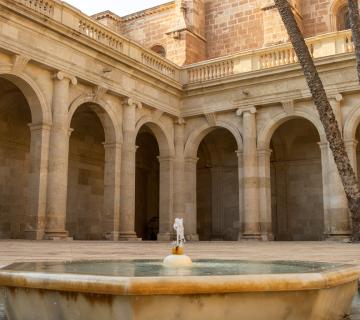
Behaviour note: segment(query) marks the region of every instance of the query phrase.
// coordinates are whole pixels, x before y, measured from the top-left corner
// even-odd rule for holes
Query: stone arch
[[[105,134],[105,138],[107,143],[122,143],[122,133],[121,129],[122,127],[115,113],[109,104],[103,100],[99,99],[94,99],[91,97],[80,96],[80,97],[73,101],[69,108],[69,112],[68,123],[69,129],[73,117],[77,109],[81,106],[85,104],[89,104],[92,111],[94,111],[99,118],[103,127]]]
[[[262,150],[270,148],[270,142],[274,133],[281,125],[289,120],[297,118],[303,118],[309,121],[314,125],[318,132],[320,137],[320,142],[326,142],[326,138],[324,130],[321,122],[319,118],[314,115],[307,112],[301,111],[296,111],[292,114],[288,114],[284,112],[279,114],[273,118],[270,119],[265,125],[260,132],[258,138],[258,149]]]
[[[166,51],[165,47],[161,44],[156,44],[151,47],[151,51],[155,52],[156,53],[165,58],[166,56]]]
[[[333,0],[330,7],[330,20],[331,30],[334,31],[340,31],[339,28],[339,15],[344,8],[348,6],[348,1],[346,0]]]
[[[360,108],[354,108],[347,118],[344,125],[344,140],[350,140],[355,139],[356,135],[356,131],[360,123]]]
[[[196,158],[197,151],[202,140],[211,132],[218,128],[222,128],[226,129],[231,132],[237,143],[238,150],[243,150],[243,145],[241,133],[235,125],[231,123],[223,121],[217,121],[215,126],[210,126],[209,124],[205,124],[195,130],[191,132],[190,136],[189,136],[185,145],[185,157],[192,158]]]
[[[151,116],[143,116],[138,120],[136,124],[135,135],[137,136],[140,130],[144,125],[148,126],[155,136],[158,143],[161,158],[162,157],[171,157],[175,155],[175,151],[174,146],[171,139],[166,132],[167,132],[165,128],[161,122],[153,119]]]
[[[43,94],[40,88],[32,78],[24,73],[14,72],[9,68],[5,67],[0,67],[0,77],[5,79],[9,81],[15,85],[24,95],[29,105],[31,112],[32,120],[32,124],[52,124],[51,108],[49,104]]]

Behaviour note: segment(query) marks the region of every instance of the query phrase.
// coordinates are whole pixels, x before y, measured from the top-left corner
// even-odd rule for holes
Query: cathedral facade
[[[272,0],[177,0],[123,17],[107,11],[89,17],[77,9],[60,0],[0,0],[0,239],[149,240],[171,240],[174,217],[184,217],[186,239],[197,241],[255,239],[288,241],[347,239],[351,233],[351,223],[345,194],[308,87],[279,15]],[[316,64],[335,114],[355,173],[360,169],[360,128],[360,89],[356,74],[354,50],[345,0],[291,0],[293,10]]]

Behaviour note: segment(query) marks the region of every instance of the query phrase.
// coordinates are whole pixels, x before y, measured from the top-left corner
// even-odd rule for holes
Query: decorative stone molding
[[[287,100],[289,101],[285,101],[281,102],[285,113],[289,114],[293,114],[294,112],[294,100]]]
[[[107,92],[108,90],[107,88],[100,86],[95,86],[97,87],[93,88],[92,95],[94,100],[97,101],[102,99]]]
[[[251,107],[244,108],[240,108],[236,111],[236,115],[240,117],[244,115],[244,113],[256,114],[257,112],[257,110],[255,106],[251,106]]]
[[[31,60],[30,57],[25,56],[21,55],[15,55],[13,59],[13,66],[12,68],[14,72],[18,72],[19,73],[23,72],[23,71],[30,60]]]
[[[155,110],[152,112],[152,116],[155,121],[157,121],[163,116],[164,112],[160,110]]]
[[[216,126],[217,121],[217,117],[215,112],[205,112],[204,115],[210,127],[211,126]]]
[[[180,125],[185,125],[186,123],[185,119],[181,117],[180,117],[175,120],[175,124]]]
[[[60,80],[61,81],[65,79],[69,80],[72,85],[77,85],[77,79],[76,77],[71,75],[67,73],[62,71],[59,71],[55,73],[53,78],[56,80]]]

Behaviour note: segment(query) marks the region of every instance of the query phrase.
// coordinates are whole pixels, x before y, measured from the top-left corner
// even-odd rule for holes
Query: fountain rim
[[[256,292],[318,290],[335,287],[353,281],[357,281],[360,276],[360,265],[353,265],[341,264],[331,269],[305,273],[261,274],[233,275],[189,276],[126,277],[122,276],[89,275],[81,274],[53,273],[10,270],[15,263],[4,267],[7,269],[0,269],[0,287],[32,289],[67,292],[124,296],[171,295],[206,294],[242,293]]]

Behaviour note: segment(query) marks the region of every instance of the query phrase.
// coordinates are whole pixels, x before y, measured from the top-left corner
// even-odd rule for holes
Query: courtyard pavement
[[[84,260],[140,259],[161,259],[170,253],[171,243],[147,242],[111,242],[89,241],[68,241],[60,242],[42,241],[0,240],[0,267],[14,262],[31,261]],[[301,260],[339,263],[360,264],[360,244],[354,244],[334,242],[267,242],[244,241],[240,242],[208,242],[186,243],[185,252],[193,259],[231,259],[254,260]],[[360,296],[354,299],[352,315],[350,319],[355,320],[360,320]],[[0,320],[5,319],[2,314],[1,297],[0,291]]]
[[[360,264],[360,244],[353,244],[334,242],[269,242],[243,241],[241,242],[200,242],[186,243],[185,248],[186,253],[194,259],[227,259],[272,260],[302,260],[341,263]],[[112,242],[90,241],[66,241],[62,242],[40,241],[16,241],[0,240],[0,266],[18,261],[67,260],[90,260],[103,259],[107,260],[116,259],[161,259],[168,255],[171,249],[171,243],[147,242]]]

